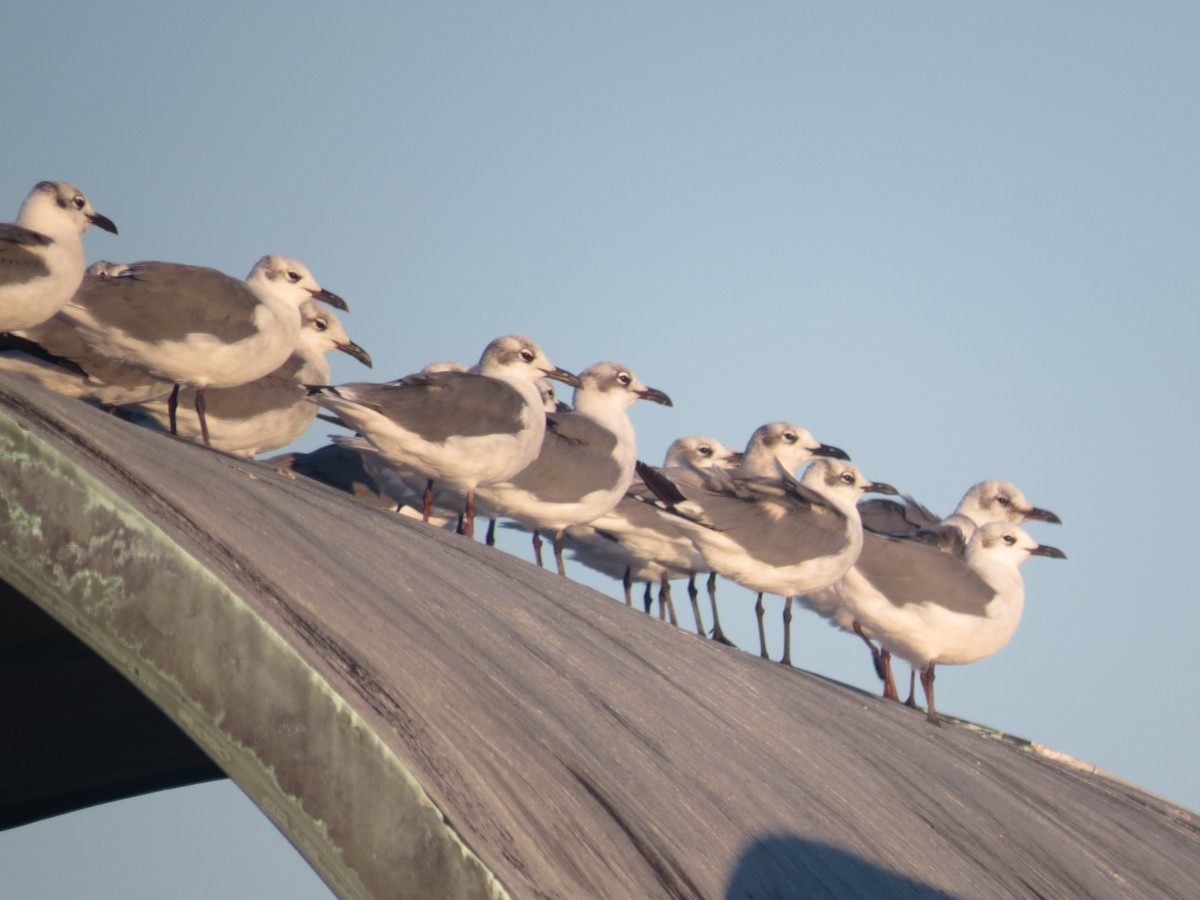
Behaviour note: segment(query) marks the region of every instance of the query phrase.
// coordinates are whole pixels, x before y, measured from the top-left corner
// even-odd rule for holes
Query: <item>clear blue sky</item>
[[[576,370],[600,359],[617,359],[675,399],[675,408],[634,408],[642,457],[656,462],[675,435],[705,433],[739,446],[759,423],[789,418],[848,451],[869,477],[890,482],[944,513],[979,479],[1006,477],[1067,524],[1029,528],[1071,558],[1027,562],[1025,619],[1010,645],[990,661],[938,673],[938,709],[1005,729],[1081,758],[1196,810],[1200,805],[1193,648],[1200,612],[1184,562],[1194,557],[1187,502],[1199,439],[1195,412],[1200,152],[1200,9],[1193,4],[478,3],[117,5],[42,2],[8,14],[0,38],[6,127],[0,210],[8,220],[36,180],[73,180],[121,230],[85,236],[88,258],[167,260],[214,266],[242,277],[264,252],[293,254],[353,306],[345,327],[377,360],[373,377],[349,360],[335,360],[334,380],[397,377],[437,358],[473,361],[490,338],[512,331],[533,335],[557,364]],[[93,897],[162,896],[162,881],[141,890],[102,871],[60,864],[83,850],[109,860],[142,850],[126,838],[145,807],[130,802],[76,839],[68,819],[0,835],[0,869],[30,897],[68,896],[76,873]],[[877,686],[860,643],[803,614],[793,623],[797,664],[872,690]],[[202,850],[207,837],[252,847],[245,803],[228,787],[192,789],[213,803],[187,804],[188,829],[156,828]],[[272,861],[273,890],[248,873],[223,896],[322,896],[311,874]],[[191,868],[162,851],[175,896],[214,896],[224,850]],[[725,585],[723,618],[741,647],[755,647],[750,595]],[[161,824],[186,802],[172,794],[153,814]],[[573,571],[615,597],[616,584]],[[301,445],[324,443],[318,428]]]

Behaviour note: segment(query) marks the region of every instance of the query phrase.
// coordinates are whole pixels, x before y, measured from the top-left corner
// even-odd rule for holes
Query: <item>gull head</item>
[[[664,458],[664,468],[685,466],[689,465],[699,468],[717,467],[722,468],[731,468],[738,465],[741,461],[743,454],[727,447],[715,439],[707,436],[687,436],[676,439],[669,447]]]
[[[982,557],[1007,564],[1015,568],[1033,555],[1062,559],[1066,559],[1066,553],[1052,546],[1038,544],[1030,535],[1018,526],[1001,522],[994,522],[983,526],[975,531],[967,545],[966,555],[969,563]]]
[[[994,522],[1003,522],[1014,525],[1032,519],[1061,525],[1061,519],[1050,511],[1032,506],[1021,491],[1011,482],[993,479],[980,482],[969,489],[955,510],[956,514],[965,516],[978,525],[982,525]]]
[[[626,409],[639,400],[644,399],[668,406],[673,405],[669,397],[662,391],[644,386],[629,369],[615,362],[599,362],[588,367],[579,374],[579,385],[575,390],[574,406],[577,411],[586,413],[592,408],[607,408]]]
[[[81,234],[93,225],[114,234],[118,232],[115,224],[108,218],[96,212],[82,191],[73,185],[63,181],[43,181],[34,186],[21,205],[16,224],[52,238],[57,238],[72,234]]]
[[[369,353],[350,339],[338,318],[322,305],[309,300],[301,306],[301,330],[300,341],[314,347],[320,354],[336,350],[346,353],[371,368],[373,364]]]
[[[869,492],[896,495],[898,491],[889,484],[869,481],[850,461],[831,457],[819,457],[812,460],[801,476],[800,483],[828,499],[843,510],[856,507],[863,494]]]
[[[292,302],[298,307],[308,301],[316,300],[343,311],[349,311],[346,302],[339,296],[321,287],[306,266],[292,258],[280,255],[266,255],[259,259],[247,277],[246,282],[251,288]]]
[[[538,344],[529,338],[518,335],[507,335],[494,339],[485,349],[476,368],[478,372],[486,376],[533,383],[542,378],[552,379],[577,387],[581,384],[575,375],[552,364]]]
[[[802,464],[815,457],[825,457],[844,460],[849,460],[848,454],[838,448],[821,443],[807,430],[789,422],[767,423],[755,430],[748,443],[740,467],[740,473],[749,477],[772,477],[776,473],[776,463],[789,473],[793,473]]]

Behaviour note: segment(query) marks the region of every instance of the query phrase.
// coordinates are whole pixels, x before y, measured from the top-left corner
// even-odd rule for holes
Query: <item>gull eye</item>
[[[617,377],[617,381],[623,386],[627,386],[631,384],[632,378],[630,374],[626,372],[620,372]]]
[[[290,283],[298,283],[301,279],[301,275],[294,270],[288,270],[286,273],[286,277]]]
[[[998,495],[994,500],[1000,505],[1006,507],[1010,505],[1011,501],[1007,496],[1003,495]]]
[[[531,350],[526,348],[520,351],[520,355],[521,359],[525,362],[532,362],[534,358],[534,354]]]
[[[704,457],[711,457],[713,454],[713,449],[709,446],[703,445],[699,447],[697,452]]]
[[[846,472],[841,475],[841,479],[843,483],[848,484],[854,484],[855,480],[853,474],[849,472]]]
[[[329,321],[322,317],[320,317],[314,320],[314,325],[318,331],[325,331],[329,326]]]
[[[82,196],[76,195],[73,199],[73,204],[77,210],[82,210],[86,205],[86,200]]]
[[[784,441],[789,444],[793,444],[798,441],[798,437],[796,433],[789,431],[788,432],[784,432],[782,436]]]
[[[1002,539],[1004,543],[1010,546],[1015,545],[1016,539],[1014,535],[1010,534],[1005,534]]]

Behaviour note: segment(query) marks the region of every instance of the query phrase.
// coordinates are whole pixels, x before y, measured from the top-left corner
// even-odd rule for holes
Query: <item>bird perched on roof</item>
[[[175,417],[179,391],[185,386],[195,389],[195,406],[203,442],[209,442],[205,411],[205,391],[209,388],[233,387],[263,377],[281,366],[296,348],[301,328],[300,305],[313,299],[346,311],[346,301],[321,287],[304,265],[289,257],[270,254],[259,259],[244,282],[210,268],[155,261],[141,262],[106,268],[103,275],[88,275],[61,314],[90,346],[102,356],[124,362],[173,385],[168,404],[171,432],[177,431]]]
[[[254,381],[232,387],[208,389],[205,408],[211,447],[229,453],[249,457],[285,446],[300,437],[316,417],[317,407],[307,400],[307,385],[329,383],[330,367],[326,354],[334,350],[346,353],[369,367],[373,364],[370,355],[349,338],[337,317],[322,305],[310,301],[301,306],[302,327],[295,350],[279,368]],[[136,416],[147,416],[161,427],[169,427],[169,411],[165,399],[134,405],[130,411]],[[178,423],[180,436],[195,440],[201,439],[198,423],[193,427],[186,418]],[[185,403],[194,399],[182,391],[180,397]]]
[[[526,467],[538,454],[546,428],[546,414],[536,382],[544,377],[579,386],[576,376],[554,365],[535,342],[519,335],[507,335],[493,340],[482,353],[477,372],[418,373],[386,384],[361,383],[311,387],[312,400],[333,412],[348,426],[358,431],[398,468],[421,473],[427,480],[423,513],[428,518],[435,483],[464,493],[463,533],[474,536],[475,487],[508,479]]]
[[[663,391],[643,385],[629,369],[615,362],[600,362],[586,368],[578,376],[579,384],[574,393],[573,409],[547,414],[546,432],[536,458],[509,479],[480,485],[476,492],[477,500],[493,517],[506,516],[532,532],[537,563],[541,565],[540,530],[552,531],[555,560],[559,574],[565,574],[562,557],[564,531],[568,525],[583,524],[614,509],[633,479],[636,456],[636,437],[627,409],[640,399],[671,406],[671,400]]]
[[[799,598],[801,605],[830,620],[836,627],[858,634],[870,648],[876,669],[884,683],[884,697],[898,699],[888,651],[879,652],[871,642],[869,630],[856,620],[853,610],[861,605],[869,609],[871,604],[885,602],[866,574],[877,549],[888,537],[907,539],[934,546],[961,558],[972,535],[979,527],[996,522],[1016,525],[1033,519],[1061,525],[1061,519],[1054,512],[1033,506],[1017,486],[1008,481],[991,479],[974,484],[965,494],[951,515],[941,520],[909,496],[904,504],[889,500],[877,499],[860,503],[860,512],[864,525],[864,548],[859,563],[833,584]],[[913,691],[910,683],[909,703],[913,703]]]
[[[670,479],[646,466],[638,468],[648,485],[670,510],[689,523],[690,534],[711,569],[749,589],[790,598],[830,584],[846,572],[859,556],[863,538],[857,503],[865,492],[897,493],[890,485],[868,481],[850,462],[825,455],[811,461],[798,481],[777,461],[775,477],[741,477],[736,470],[698,469],[673,473]],[[790,664],[790,601],[784,612],[784,653],[781,661]]]
[[[67,182],[43,181],[35,186],[22,203],[15,223],[0,223],[0,333],[31,327],[51,318],[75,293],[84,275],[84,257],[81,236],[92,224],[115,235],[118,229],[111,220],[95,211],[82,191]]]
[[[992,522],[974,530],[961,555],[919,540],[881,536],[864,549],[855,568],[862,575],[863,586],[847,597],[851,614],[891,653],[908,661],[919,674],[926,697],[928,721],[938,725],[933,686],[937,664],[967,664],[990,656],[1007,644],[1019,624],[1024,604],[1024,585],[1018,567],[1032,555],[1066,559],[1061,549],[1039,544],[1018,526],[1005,522]]]
[[[706,563],[681,525],[662,515],[648,503],[649,491],[637,475],[613,510],[585,524],[568,527],[563,535],[565,544],[584,565],[622,580],[626,605],[632,605],[631,589],[634,581],[657,582],[660,589],[659,597],[664,613],[670,604],[669,580],[686,576],[698,634],[705,634],[698,607],[695,580],[696,574],[709,573],[709,594],[714,620],[712,638],[728,643],[721,629],[715,599],[715,573],[710,573]],[[743,453],[732,450],[713,438],[702,436],[688,436],[673,440],[664,458],[663,469],[687,465],[732,467],[740,463]]]

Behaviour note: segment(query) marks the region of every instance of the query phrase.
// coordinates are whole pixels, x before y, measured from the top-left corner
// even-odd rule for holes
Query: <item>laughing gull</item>
[[[579,386],[576,376],[552,364],[537,344],[528,338],[510,334],[490,342],[479,362],[478,373],[460,372],[419,373],[385,384],[359,383],[310,389],[314,401],[337,414],[344,423],[363,434],[396,467],[417,472],[427,479],[423,514],[429,516],[435,483],[465,493],[463,532],[473,537],[475,489],[479,485],[510,479],[536,458],[546,429],[546,416],[536,382],[544,377]]]
[[[670,479],[647,467],[639,469],[647,484],[671,510],[689,524],[690,534],[712,570],[755,592],[776,594],[786,598],[784,616],[784,653],[780,661],[790,665],[791,598],[830,584],[844,574],[857,559],[863,539],[857,503],[865,492],[897,493],[890,485],[868,481],[850,462],[826,455],[811,461],[798,481],[776,460],[776,477],[739,477],[734,470],[694,469],[674,473]]]
[[[599,362],[580,372],[572,410],[547,414],[546,432],[535,460],[511,478],[479,486],[475,496],[493,518],[504,516],[532,532],[537,564],[541,565],[540,531],[552,532],[555,561],[559,574],[565,574],[562,556],[564,530],[569,526],[586,523],[613,510],[632,482],[636,457],[636,437],[627,410],[640,399],[671,406],[671,400],[663,391],[643,385],[629,369],[615,362]]]
[[[329,384],[330,366],[326,354],[334,350],[344,352],[370,367],[372,363],[370,355],[348,337],[336,316],[322,305],[311,301],[301,306],[302,327],[295,350],[279,368],[259,379],[233,387],[209,389],[205,406],[211,447],[232,454],[249,457],[285,446],[299,437],[315,419],[318,408],[307,400],[307,384]],[[131,413],[148,417],[163,428],[169,427],[170,416],[166,399],[133,406]],[[178,435],[191,440],[201,440],[200,428],[186,419],[178,422]],[[179,396],[184,403],[195,400],[184,390]]]
[[[35,186],[21,205],[16,222],[0,224],[0,333],[31,327],[49,319],[74,295],[84,275],[84,257],[81,236],[92,224],[115,235],[118,230],[111,220],[95,211],[80,189],[65,182],[43,181]]]
[[[912,539],[934,546],[962,558],[967,542],[977,528],[993,523],[1019,524],[1033,519],[1061,525],[1061,519],[1052,512],[1032,505],[1016,485],[1008,481],[992,479],[976,483],[965,494],[952,514],[942,520],[908,496],[904,505],[888,500],[870,500],[859,504],[864,527],[864,555],[870,560],[877,545],[888,537]],[[870,640],[869,629],[855,619],[853,609],[864,604],[869,605],[878,593],[857,563],[843,578],[826,587],[799,598],[801,605],[830,620],[832,625],[861,636],[871,651],[874,665],[884,684],[884,697],[898,699],[888,653],[878,651]],[[909,704],[913,703],[913,687],[910,682]]]
[[[684,529],[677,523],[661,515],[646,502],[648,490],[638,475],[612,511],[585,524],[568,527],[563,540],[577,560],[589,567],[620,580],[623,585],[626,604],[632,605],[632,586],[635,581],[660,584],[660,602],[669,598],[669,579],[686,577],[698,635],[705,632],[697,601],[696,574],[709,573],[708,591],[714,619],[713,638],[729,644],[721,628],[716,606],[715,579]],[[743,455],[706,436],[687,436],[675,440],[668,449],[663,464],[664,470],[687,465],[732,467],[740,463]]]
[[[206,388],[234,387],[265,376],[282,365],[296,348],[301,326],[299,306],[314,299],[343,310],[348,309],[343,299],[321,287],[304,265],[288,257],[271,255],[260,258],[244,282],[210,268],[155,261],[138,262],[116,268],[116,274],[87,275],[75,296],[61,313],[98,354],[124,362],[173,385],[169,405],[172,432],[176,431],[175,413],[180,387],[195,388],[195,405],[203,441],[209,443],[204,401]]]
[[[778,421],[759,426],[751,436],[740,461],[729,472],[736,479],[779,479],[780,469],[790,475],[806,462],[817,456],[848,460],[848,455],[841,449],[819,442],[805,429],[790,422]],[[763,620],[764,611],[761,591],[755,605],[762,658],[768,658]],[[716,610],[714,581],[710,578],[710,598],[714,612],[714,622],[719,621]],[[785,639],[790,618],[790,603],[784,603]],[[677,474],[668,468],[664,473],[669,480],[675,474],[688,478],[686,470]],[[790,645],[785,644],[785,653],[790,659]],[[714,637],[721,641],[714,624]]]
[[[927,701],[927,720],[938,725],[933,688],[936,664],[969,664],[996,653],[1009,641],[1018,626],[1024,603],[1024,585],[1017,567],[1031,555],[1066,558],[1061,550],[1036,543],[1021,527],[1005,522],[992,522],[974,530],[961,557],[919,540],[879,536],[860,556],[855,568],[862,574],[865,588],[854,593],[848,601],[853,615],[891,653],[907,660],[920,675]]]

